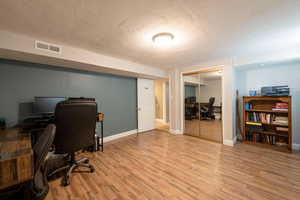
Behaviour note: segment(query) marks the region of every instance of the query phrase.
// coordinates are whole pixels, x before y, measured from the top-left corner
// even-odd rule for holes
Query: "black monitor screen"
[[[35,101],[33,105],[33,112],[37,114],[50,114],[55,112],[55,108],[57,104],[58,103],[67,99],[63,97],[35,97]]]

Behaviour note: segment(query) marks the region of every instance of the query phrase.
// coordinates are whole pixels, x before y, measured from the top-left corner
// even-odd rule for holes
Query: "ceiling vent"
[[[35,41],[35,48],[41,50],[47,51],[49,52],[61,54],[62,50],[62,47],[58,45],[54,44],[46,43],[48,42],[39,41]]]

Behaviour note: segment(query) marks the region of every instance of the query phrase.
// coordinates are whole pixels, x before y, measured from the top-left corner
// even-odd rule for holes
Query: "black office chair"
[[[50,177],[56,173],[66,169],[68,169],[62,182],[62,185],[66,186],[70,184],[70,176],[74,169],[80,166],[89,168],[91,173],[95,171],[94,167],[88,163],[89,161],[86,157],[79,160],[75,160],[75,152],[88,148],[95,145],[95,134],[96,122],[97,106],[96,102],[91,101],[67,100],[68,101],[61,102],[57,104],[55,112],[55,119],[57,130],[56,136],[54,141],[55,149],[55,154],[67,154],[67,165],[59,168],[55,170],[49,175]]]
[[[208,119],[215,120],[214,109],[214,107],[213,106],[215,101],[215,97],[210,97],[208,106],[206,107],[208,108],[201,108],[201,119],[205,119],[204,120]]]
[[[45,172],[44,166],[46,157],[53,143],[56,128],[54,124],[49,124],[39,138],[33,148],[34,156],[34,176],[32,182],[10,188],[0,193],[0,200],[10,200],[29,198],[33,200],[40,200],[45,198],[49,190],[49,187]]]

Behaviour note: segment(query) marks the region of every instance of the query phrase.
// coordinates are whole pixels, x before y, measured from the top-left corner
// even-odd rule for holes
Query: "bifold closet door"
[[[197,106],[196,109],[193,105],[189,104],[185,104],[185,112],[187,113],[191,112],[195,112],[199,114],[196,114],[196,117],[194,117],[190,118],[189,115],[186,115],[185,118],[185,130],[184,134],[196,137],[200,137],[200,117],[199,112],[196,110],[200,110],[199,105],[195,105]],[[192,111],[193,108],[196,111]]]

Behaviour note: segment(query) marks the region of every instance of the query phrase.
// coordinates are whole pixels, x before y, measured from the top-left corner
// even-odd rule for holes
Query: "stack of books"
[[[276,104],[275,108],[271,109],[274,111],[284,111],[288,112],[288,103],[276,103]]]
[[[283,132],[287,132],[290,130],[286,127],[276,127],[276,131]]]
[[[273,124],[277,125],[288,126],[288,117],[282,116],[276,116],[275,120],[274,118]]]
[[[286,142],[282,140],[278,140],[280,141],[276,141],[275,145],[281,147],[287,147],[288,146],[287,142]]]

